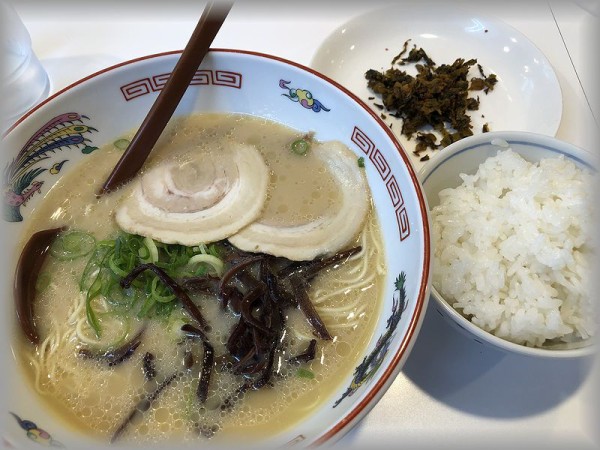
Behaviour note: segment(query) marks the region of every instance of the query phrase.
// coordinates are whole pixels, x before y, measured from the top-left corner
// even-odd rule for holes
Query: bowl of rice
[[[545,357],[578,357],[593,354],[598,317],[591,293],[594,281],[592,275],[597,255],[597,239],[594,232],[597,214],[594,192],[598,192],[597,160],[593,154],[551,137],[525,132],[498,131],[465,138],[445,148],[420,171],[420,178],[428,201],[431,218],[433,250],[432,295],[439,313],[480,343],[518,354]]]

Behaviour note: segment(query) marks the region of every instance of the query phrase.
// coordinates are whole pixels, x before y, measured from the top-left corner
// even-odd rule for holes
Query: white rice
[[[509,148],[486,160],[475,175],[461,175],[463,185],[440,192],[440,203],[431,212],[434,249],[433,284],[440,294],[461,313],[479,327],[509,341],[530,346],[540,346],[549,342],[572,342],[593,336],[596,323],[590,296],[592,256],[596,245],[593,241],[593,200],[592,175],[563,157],[542,159],[539,163],[529,163]]]

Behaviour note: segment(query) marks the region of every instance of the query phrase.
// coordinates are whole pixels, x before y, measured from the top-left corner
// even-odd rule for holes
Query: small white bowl
[[[479,166],[488,158],[496,155],[498,151],[509,147],[528,161],[535,162],[543,158],[563,156],[578,165],[597,173],[598,164],[595,155],[552,137],[534,133],[515,131],[495,131],[465,138],[446,147],[437,154],[420,170],[419,174],[430,210],[439,204],[439,192],[446,188],[453,188],[463,184],[459,174],[475,174]],[[595,349],[594,339],[560,349],[535,348],[517,344],[493,335],[474,324],[449,304],[432,283],[431,290],[436,310],[455,326],[479,343],[492,346],[506,352],[539,357],[568,358],[585,356],[593,354]]]

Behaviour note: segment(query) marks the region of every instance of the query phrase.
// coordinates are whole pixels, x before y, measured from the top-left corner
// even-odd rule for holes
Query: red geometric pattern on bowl
[[[404,205],[404,201],[398,184],[396,179],[393,174],[389,179],[386,184],[387,189],[391,199],[392,199],[392,203],[395,208],[400,207]]]
[[[368,157],[373,163],[377,169],[381,177],[384,182],[386,180],[391,171],[391,170],[385,158],[382,154],[379,149],[375,148]]]
[[[189,85],[214,85],[231,87],[241,89],[243,77],[241,73],[219,70],[197,70]],[[155,75],[137,80],[120,87],[120,89],[126,101],[154,92],[161,91],[172,73],[167,73]]]
[[[373,141],[359,128],[355,126],[350,139],[367,155],[379,174],[382,180],[386,183],[386,187],[394,208],[401,242],[410,235],[410,223],[409,219],[400,188],[394,176],[390,177],[391,169],[383,154],[376,147]]]

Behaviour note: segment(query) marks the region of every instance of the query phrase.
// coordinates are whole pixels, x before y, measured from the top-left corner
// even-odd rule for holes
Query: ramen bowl
[[[175,114],[176,118],[201,113],[222,113],[249,116],[273,122],[309,135],[317,141],[339,141],[351,151],[370,188],[373,210],[380,226],[382,266],[380,292],[372,309],[375,318],[363,348],[346,347],[344,357],[348,369],[329,380],[331,387],[305,401],[306,414],[292,424],[278,423],[274,429],[257,438],[257,446],[281,446],[293,443],[300,447],[332,443],[339,439],[369,411],[385,393],[402,367],[419,332],[429,295],[430,245],[427,206],[419,182],[406,154],[387,127],[363,102],[339,85],[309,68],[269,55],[226,49],[212,49],[199,68]],[[93,408],[104,408],[102,404],[90,405],[79,417],[59,412],[50,395],[37,394],[35,375],[27,374],[33,365],[19,355],[28,343],[16,316],[13,290],[15,271],[24,231],[55,184],[76,171],[84,180],[93,175],[96,168],[81,166],[106,146],[123,146],[123,136],[130,136],[142,121],[164,85],[180,54],[173,52],[133,60],[96,73],[68,87],[41,104],[12,127],[3,140],[2,165],[5,169],[2,230],[3,297],[2,356],[4,370],[3,441],[17,448],[39,448],[39,442],[73,448],[102,448],[109,445],[111,434],[91,436],[79,422],[93,421]],[[184,442],[168,441],[169,449],[197,444],[193,441]],[[43,320],[63,322],[69,319],[54,312]],[[135,354],[123,364],[138,364],[142,355]],[[306,383],[320,383],[320,378],[308,376]],[[53,352],[51,342],[39,353]],[[78,195],[75,188],[64,196]],[[116,445],[127,446],[127,440]]]
[[[541,159],[561,158],[575,167],[584,170],[593,177],[589,182],[597,184],[597,161],[591,153],[553,137],[528,132],[508,131],[496,131],[466,138],[450,145],[434,157],[420,170],[420,175],[430,208],[436,208],[441,202],[440,192],[450,188],[455,188],[463,184],[466,175],[473,176],[485,161],[509,150],[516,153],[529,163],[538,163]],[[495,245],[499,250],[489,259],[478,254],[477,266],[488,267],[489,261],[500,261],[493,280],[505,278],[507,284],[526,283],[528,279],[538,277],[543,280],[546,269],[536,272],[533,268],[530,273],[525,268],[532,267],[531,262],[524,262],[520,281],[511,278],[510,271],[503,271],[505,258],[514,258],[510,249],[516,249],[518,255],[528,254],[543,261],[542,252],[537,254],[519,249],[521,244],[526,245],[526,235],[519,234],[517,246],[508,242],[529,224],[525,222],[534,223],[536,227],[535,238],[539,239],[544,232],[559,234],[558,218],[570,214],[576,215],[578,222],[590,224],[590,217],[584,217],[573,210],[568,213],[554,213],[556,229],[541,225],[547,221],[540,215],[536,215],[534,211],[551,211],[543,194],[538,193],[541,186],[547,186],[553,177],[555,184],[561,183],[559,179],[563,175],[548,175],[548,165],[544,173],[538,167],[538,175],[526,177],[514,171],[514,176],[501,175],[508,184],[503,196],[507,191],[514,195],[510,201],[518,200],[519,184],[528,191],[527,200],[529,219],[523,221],[523,215],[512,211],[506,204],[498,206],[488,190],[480,196],[489,195],[487,205],[491,205],[488,209],[493,208],[488,217],[493,224],[500,223],[501,232],[482,219],[476,226],[480,229],[492,230],[496,236],[500,236]],[[570,342],[560,342],[561,339],[548,339],[542,344],[534,345],[504,336],[500,336],[501,333],[493,333],[468,318],[452,305],[456,302],[442,294],[441,280],[443,276],[441,269],[438,276],[433,276],[432,291],[435,309],[460,331],[480,344],[503,352],[539,358],[573,358],[595,354],[595,339],[591,337],[574,339]],[[503,307],[511,302],[511,307],[506,306],[505,315],[514,314],[512,324],[520,325],[527,324],[532,330],[536,321],[526,322],[518,319],[526,316],[521,314],[524,309],[529,309],[529,313],[535,312],[536,319],[547,314],[543,307],[536,304],[536,300],[546,294],[538,291],[533,295],[497,294],[502,300],[496,305],[491,302],[481,302],[473,314],[483,318],[486,313],[485,308],[489,307],[489,311]],[[437,250],[433,257],[434,274],[441,264],[435,264],[444,259],[440,255],[445,251],[451,252],[454,247],[460,247],[453,239],[449,244],[434,237],[433,242]],[[466,207],[454,218],[463,230],[471,230],[466,219],[474,213]],[[589,328],[597,327],[597,316],[593,313],[594,308],[592,304],[591,311],[582,308],[578,315],[584,316],[584,320],[594,322]],[[563,194],[565,186],[569,191],[576,183],[565,177],[568,182],[563,182],[562,189],[554,191],[558,197],[563,198],[564,204],[568,204],[567,196]],[[517,223],[514,233],[508,233],[502,217]],[[564,291],[557,291],[558,301],[565,302],[565,308],[569,308]],[[481,275],[474,267],[465,278],[469,280]],[[451,236],[453,233],[446,234],[436,230],[442,229],[432,225],[432,235]],[[491,177],[480,183],[476,186],[493,186],[495,182]],[[490,165],[486,170],[486,177],[495,170],[500,173],[499,165],[493,170]],[[467,259],[462,252],[462,257],[456,259],[459,265],[461,260],[467,264]],[[466,232],[462,242],[471,242],[468,237],[472,234]],[[485,296],[481,293],[468,297],[478,299]],[[590,260],[588,264],[597,264],[597,257]],[[533,197],[543,199],[538,202],[532,202]],[[549,193],[557,187],[546,187]],[[579,275],[579,280],[586,280],[585,276]],[[590,283],[585,291],[589,296]],[[502,163],[507,167],[512,163],[508,162]],[[548,244],[547,248],[552,245],[556,248],[556,244]],[[498,216],[494,215],[494,210],[498,211]],[[523,256],[523,261],[531,261]],[[538,331],[541,336],[546,331]],[[511,300],[515,296],[518,302]],[[565,324],[569,320],[566,314]],[[579,205],[584,200],[577,200]],[[577,245],[578,250],[584,246]],[[479,245],[484,248],[488,251],[488,247]],[[548,286],[552,283],[544,281]],[[432,217],[432,224],[436,221]],[[518,335],[513,333],[513,337]]]

